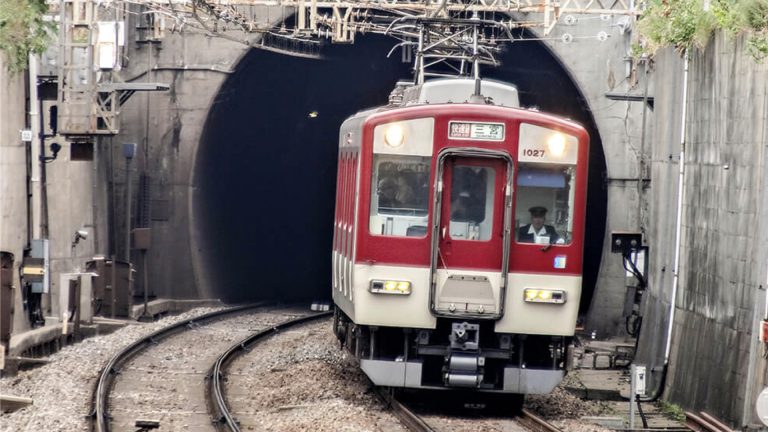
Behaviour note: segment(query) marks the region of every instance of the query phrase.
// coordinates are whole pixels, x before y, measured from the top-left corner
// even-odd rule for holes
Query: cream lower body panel
[[[433,329],[436,325],[436,318],[430,310],[429,268],[423,267],[390,266],[378,265],[355,264],[349,292],[339,288],[333,290],[334,301],[356,324],[397,327]],[[496,321],[495,332],[502,333],[571,336],[574,334],[581,293],[581,276],[511,273],[504,303],[504,315]],[[565,304],[529,303],[524,301],[524,288],[542,288],[559,289],[566,292]],[[412,287],[410,295],[374,294],[368,291],[372,279],[411,281]],[[499,299],[500,279],[498,273],[454,270],[448,271],[440,269],[438,273],[438,294],[449,274],[487,276],[492,286],[494,298]],[[462,319],[457,313],[456,319]]]
[[[505,302],[504,316],[496,322],[495,332],[503,333],[572,336],[575,332],[575,327],[578,314],[581,292],[582,276],[574,276],[539,274],[510,273]],[[543,288],[563,290],[566,294],[566,302],[562,304],[538,303],[524,302],[524,292],[525,288]]]
[[[388,266],[380,265],[367,265],[355,264],[352,284],[354,303],[354,315],[349,317],[358,325],[369,325],[399,327],[433,329],[436,325],[436,318],[430,313],[429,302],[429,269],[422,267]],[[369,291],[370,281],[374,279],[411,281],[411,295],[381,294],[374,294]]]

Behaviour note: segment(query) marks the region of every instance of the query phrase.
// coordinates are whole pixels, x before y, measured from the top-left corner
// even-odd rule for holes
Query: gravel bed
[[[405,431],[397,420],[372,393],[367,380],[359,369],[339,347],[338,342],[332,334],[329,319],[297,329],[287,331],[258,346],[250,353],[233,362],[228,371],[227,397],[233,411],[245,430],[290,431],[298,430],[327,431]],[[93,337],[66,347],[49,358],[50,362],[44,366],[20,372],[15,377],[0,377],[0,393],[31,398],[35,404],[12,413],[0,414],[0,431],[86,431],[89,427],[86,417],[90,409],[92,391],[101,368],[115,353],[135,340],[170,324],[211,312],[221,308],[199,308],[180,315],[166,318],[150,324],[132,323],[108,335]],[[567,432],[605,432],[610,430],[578,419],[585,416],[611,415],[611,405],[604,402],[583,400],[558,387],[552,394],[527,396],[525,406]],[[449,414],[431,418],[435,425],[454,431],[495,431],[516,432],[519,427],[510,419],[453,416]],[[136,369],[152,369],[161,363],[172,362],[176,356],[154,355],[146,365],[136,365]],[[244,335],[231,333],[222,327],[218,332],[223,341],[237,340]],[[274,321],[254,321],[244,326],[243,330],[254,330]],[[192,347],[180,347],[188,356]],[[185,424],[176,424],[177,430],[185,430]]]
[[[160,343],[147,348],[121,368],[121,372],[110,394],[109,407],[112,429],[117,430],[130,430],[137,419],[151,419],[159,422],[161,430],[186,431],[212,431],[211,418],[206,405],[205,391],[208,385],[207,374],[218,356],[233,344],[253,333],[305,314],[307,310],[283,309],[253,310],[240,314],[228,316],[173,335]]]
[[[86,418],[90,409],[92,392],[101,369],[114,354],[134,341],[163,327],[221,309],[222,308],[197,308],[179,315],[164,318],[153,323],[132,323],[110,334],[88,338],[79,343],[67,346],[58,352],[49,357],[50,363],[37,368],[19,372],[15,377],[0,377],[0,393],[10,395],[30,398],[34,401],[32,405],[12,413],[0,414],[0,431],[87,431],[89,426]]]
[[[347,357],[346,351],[342,351],[330,328],[330,320],[323,321],[287,331],[255,347],[252,352],[236,359],[228,369],[225,390],[230,408],[240,423],[242,430],[293,431],[406,431],[396,419],[373,394],[364,375]]]

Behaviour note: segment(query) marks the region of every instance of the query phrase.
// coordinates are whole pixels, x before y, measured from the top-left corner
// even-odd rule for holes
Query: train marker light
[[[372,280],[370,284],[369,291],[375,294],[385,294],[408,295],[411,293],[411,282],[407,281],[387,280]]]
[[[566,292],[562,290],[539,289],[527,288],[524,291],[524,299],[526,302],[539,303],[564,304],[566,301]]]
[[[386,143],[390,146],[396,148],[401,146],[404,142],[405,137],[405,133],[403,125],[395,123],[391,125],[386,129],[384,138]]]
[[[566,140],[564,135],[558,132],[554,132],[549,138],[547,142],[547,146],[551,154],[556,157],[561,157],[565,153],[566,147]]]

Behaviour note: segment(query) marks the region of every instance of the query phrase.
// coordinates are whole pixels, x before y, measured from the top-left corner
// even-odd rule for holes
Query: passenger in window
[[[415,199],[415,195],[412,189],[408,184],[406,179],[401,176],[395,178],[389,177],[381,179],[378,185],[379,207],[387,209],[402,209],[412,207]]]
[[[564,240],[558,234],[554,226],[545,224],[547,209],[541,206],[534,206],[529,209],[531,216],[531,223],[527,225],[521,226],[518,230],[518,242],[542,244],[564,244]]]
[[[451,220],[453,221],[468,222],[470,218],[470,207],[471,205],[469,192],[461,191],[454,198],[451,204]]]

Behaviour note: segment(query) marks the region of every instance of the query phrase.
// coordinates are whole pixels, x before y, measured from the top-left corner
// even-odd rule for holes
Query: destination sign
[[[449,122],[449,138],[454,139],[484,140],[489,141],[503,141],[505,137],[505,128],[503,123],[487,123],[465,122]]]

